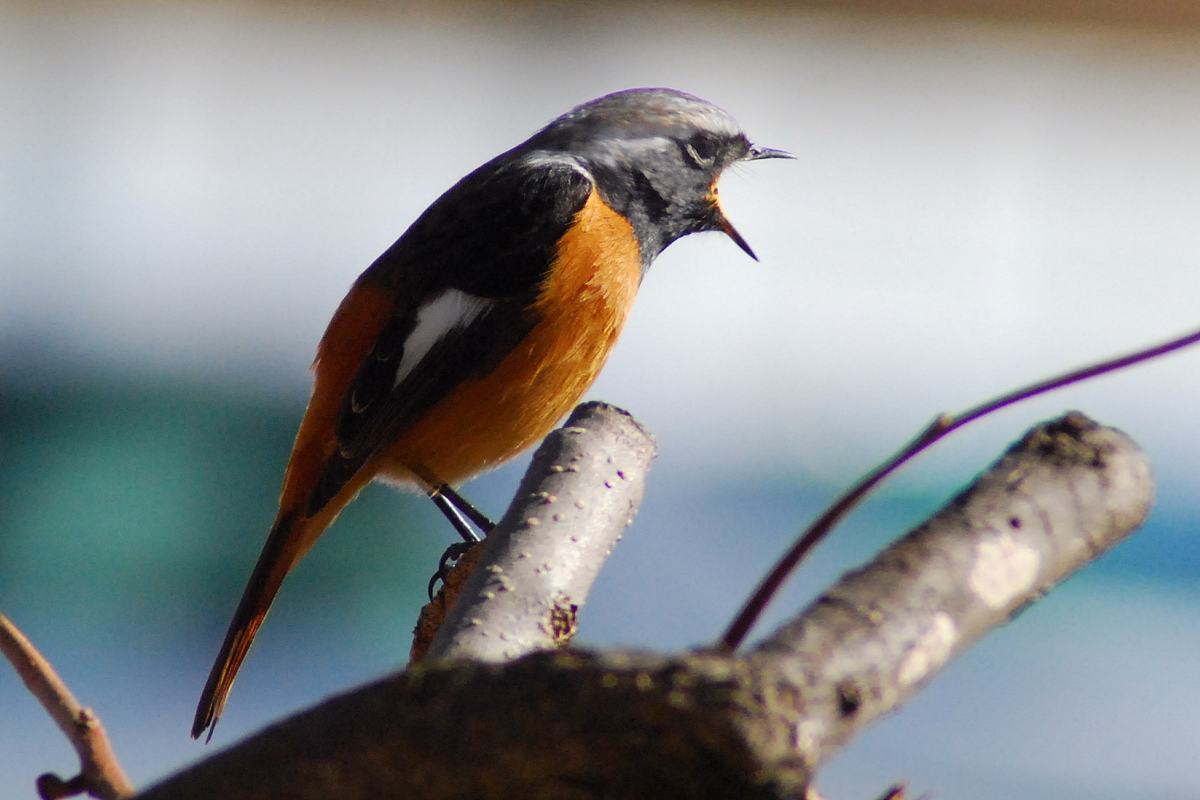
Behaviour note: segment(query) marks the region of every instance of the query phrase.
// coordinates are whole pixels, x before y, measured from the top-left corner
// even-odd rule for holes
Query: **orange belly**
[[[605,204],[594,191],[569,230],[558,243],[555,263],[534,306],[540,320],[526,338],[489,375],[467,381],[443,400],[383,454],[378,461],[379,477],[405,483],[417,482],[428,488],[442,482],[457,484],[511,458],[541,438],[580,400],[601,370],[627,318],[641,279],[640,247],[629,223]]]

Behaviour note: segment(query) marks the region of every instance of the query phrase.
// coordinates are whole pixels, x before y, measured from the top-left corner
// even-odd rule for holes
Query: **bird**
[[[427,493],[467,541],[475,538],[463,516],[486,531],[492,523],[454,490],[465,481],[511,459],[546,435],[589,389],[615,343],[650,264],[673,241],[696,232],[722,232],[754,260],[757,256],[722,211],[716,183],[731,164],[792,156],[787,152],[754,145],[729,113],[693,95],[664,87],[617,91],[578,106],[546,125],[529,139],[474,170],[445,192],[356,280],[334,314],[316,350],[313,390],[285,471],[277,515],[202,693],[190,735],[211,737],[239,669],[285,577],[356,494],[373,479]]]

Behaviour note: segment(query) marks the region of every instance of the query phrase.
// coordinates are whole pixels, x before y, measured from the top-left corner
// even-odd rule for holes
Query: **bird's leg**
[[[446,492],[449,488],[446,484],[442,485],[428,492],[428,496],[446,517],[465,542],[472,543],[482,541],[482,537],[472,528],[468,520],[450,495]],[[478,515],[483,516],[468,503],[468,507]],[[485,532],[493,526],[489,522]]]
[[[437,493],[443,496],[459,511],[464,514],[486,535],[495,527],[495,523],[449,485],[444,483],[435,489]]]
[[[432,602],[435,584],[440,579],[444,584],[450,565],[456,561],[471,548],[483,540],[469,523],[474,522],[486,535],[494,526],[493,522],[447,484],[442,484],[427,493],[429,497],[447,518],[463,540],[448,547],[439,560],[438,570],[431,578],[428,585],[428,594]]]

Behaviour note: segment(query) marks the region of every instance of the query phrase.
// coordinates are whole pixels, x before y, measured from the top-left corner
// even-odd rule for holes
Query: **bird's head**
[[[673,241],[692,232],[723,231],[753,258],[754,252],[726,218],[718,198],[717,183],[723,171],[734,163],[773,158],[792,158],[787,152],[752,145],[738,123],[725,111],[697,97],[671,89],[634,89],[611,94],[581,105],[550,123],[524,145],[532,156],[571,162],[591,177],[604,201],[630,220],[639,239],[645,265]]]

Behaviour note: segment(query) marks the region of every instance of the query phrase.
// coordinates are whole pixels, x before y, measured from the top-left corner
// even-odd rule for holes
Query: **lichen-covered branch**
[[[801,796],[819,766],[874,718],[895,708],[973,641],[1132,532],[1149,510],[1153,490],[1144,456],[1127,437],[1075,414],[1034,429],[957,499],[866,567],[848,575],[807,610],[743,658],[717,652],[669,657],[643,653],[537,652],[507,665],[443,661],[421,665],[303,713],[147,791],[146,800],[273,798],[361,800],[380,797],[463,798],[776,798]]]
[[[13,666],[29,690],[39,701],[74,747],[81,761],[80,774],[66,781],[51,774],[43,774],[37,781],[39,793],[46,800],[87,792],[103,800],[118,800],[133,796],[133,788],[122,770],[98,717],[89,709],[81,705],[50,664],[16,626],[4,615],[0,613],[0,650]]]

